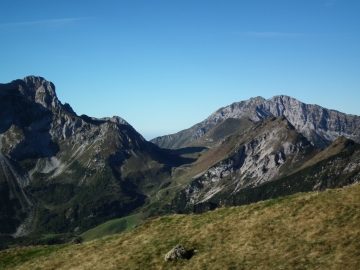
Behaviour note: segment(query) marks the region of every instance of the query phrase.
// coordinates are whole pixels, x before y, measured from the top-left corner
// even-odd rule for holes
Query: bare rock
[[[71,241],[72,244],[81,244],[82,243],[82,239],[79,237],[74,237]]]
[[[324,108],[318,105],[306,104],[289,96],[279,95],[266,100],[261,97],[252,98],[248,100],[234,103],[218,110],[201,122],[189,128],[174,134],[158,137],[150,141],[163,148],[170,148],[172,149],[181,148],[203,136],[213,128],[227,119],[232,118],[238,119],[243,118],[249,119],[254,122],[260,121],[270,117],[274,117],[285,116],[292,125],[300,132],[315,146],[321,148],[327,147],[340,136],[344,136],[360,144],[360,116],[347,114],[333,110]]]
[[[178,244],[165,255],[165,261],[171,261],[181,259],[187,259],[188,257],[188,253],[186,249],[185,249],[183,245],[179,244]]]

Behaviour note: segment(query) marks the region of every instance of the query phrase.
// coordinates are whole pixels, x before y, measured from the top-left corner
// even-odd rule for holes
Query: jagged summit
[[[23,80],[24,81],[28,84],[32,84],[36,86],[37,87],[38,87],[45,82],[46,83],[48,83],[48,81],[42,77],[40,76],[29,75],[29,76],[24,77]],[[50,81],[49,83],[51,83]]]
[[[69,103],[62,104],[57,97],[55,85],[51,82],[40,76],[32,76],[26,76],[23,80],[18,79],[13,81],[8,84],[0,84],[0,95],[5,99],[16,96],[25,98],[31,102],[42,105],[43,108],[51,111],[55,114],[61,114],[61,111],[65,111],[71,115],[78,116]],[[108,121],[113,122],[118,124],[129,125],[129,123],[119,116],[107,117],[102,118],[98,119],[94,117],[89,117],[86,115],[82,115],[81,118],[85,121],[101,121],[105,122]]]
[[[151,191],[151,187],[156,187],[162,183],[148,184],[171,171],[172,162],[180,162],[168,154],[164,153],[155,145],[146,141],[136,130],[123,119],[117,116],[99,119],[85,115],[78,116],[69,104],[62,104],[57,97],[54,84],[41,77],[29,76],[21,80],[15,80],[10,83],[0,85],[0,193],[3,194],[1,201],[5,208],[0,210],[0,233],[13,233],[17,236],[30,232],[27,228],[41,228],[45,231],[69,231],[78,227],[82,230],[111,218],[123,216],[143,204],[147,193]],[[46,221],[51,216],[52,222]]]
[[[234,103],[228,106],[221,108],[212,114],[205,120],[187,129],[174,134],[158,137],[150,141],[164,148],[179,148],[187,146],[195,141],[228,118],[237,118],[235,119],[245,118],[251,121],[256,122],[271,116],[277,117],[284,115],[294,127],[304,135],[315,146],[324,148],[330,145],[337,137],[342,136],[352,139],[357,142],[360,142],[360,116],[346,114],[337,111],[324,108],[318,105],[306,104],[294,98],[284,95],[279,95],[268,99],[267,100],[261,97],[252,98],[248,100]]]
[[[42,77],[36,76],[27,76],[22,80],[18,79],[11,82],[7,84],[0,84],[0,94],[3,98],[3,101],[6,102],[10,99],[14,100],[15,99],[26,98],[30,103],[33,102],[40,105],[45,109],[52,111],[58,111],[63,106],[57,97],[54,84],[46,80]],[[22,102],[23,103],[27,102],[24,99]]]

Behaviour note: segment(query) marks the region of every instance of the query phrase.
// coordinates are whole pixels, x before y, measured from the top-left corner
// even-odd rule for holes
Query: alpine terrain
[[[0,232],[3,238],[50,234],[68,233],[96,238],[94,232],[102,230],[102,236],[108,231],[117,232],[131,229],[149,217],[178,213],[199,213],[221,207],[240,205],[287,196],[300,192],[318,191],[347,186],[360,181],[360,117],[326,109],[316,105],[308,105],[287,96],[276,96],[267,100],[259,97],[236,103],[218,110],[202,122],[175,134],[160,137],[148,142],[128,123],[120,117],[103,118],[99,119],[83,115],[77,115],[68,103],[62,104],[57,98],[54,84],[40,77],[30,76],[0,86]],[[108,229],[121,223],[122,229]],[[107,221],[100,229],[95,227]],[[84,232],[93,228],[92,232]]]
[[[83,231],[110,219],[125,216],[143,204],[148,195],[160,186],[163,180],[170,178],[171,168],[189,160],[179,158],[162,150],[155,145],[146,141],[133,127],[120,117],[96,119],[85,115],[78,116],[68,104],[62,104],[57,98],[54,84],[40,77],[31,76],[0,85],[0,201],[0,233],[20,236],[34,231],[45,232],[54,232]]]
[[[187,129],[174,134],[155,138],[151,141],[164,148],[178,148],[183,147],[203,136],[213,128],[227,119],[232,118],[239,119],[246,118],[253,122],[263,120],[271,116],[278,117],[282,115],[286,117],[290,123],[310,141],[314,145],[318,147],[327,147],[338,137],[342,135],[359,143],[360,141],[360,116],[348,115],[334,110],[330,110],[316,105],[305,104],[293,98],[282,95],[276,96],[267,100],[261,97],[252,98],[246,101],[237,102],[216,111],[203,121]]]

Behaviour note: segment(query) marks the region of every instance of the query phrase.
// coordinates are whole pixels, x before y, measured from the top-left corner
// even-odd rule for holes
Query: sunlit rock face
[[[227,158],[215,164],[202,174],[197,176],[186,188],[186,193],[190,202],[194,204],[208,201],[214,196],[221,192],[229,194],[233,194],[244,188],[254,187],[275,179],[281,175],[284,165],[299,162],[299,166],[307,148],[312,148],[308,140],[299,133],[297,131],[284,116],[277,118],[269,118],[264,122],[263,126],[256,127],[255,135],[245,139],[242,143],[234,145]]]
[[[305,104],[293,98],[286,96],[276,96],[269,99],[259,106],[259,109],[269,113],[276,117],[284,115],[295,128],[305,136],[306,136],[313,145],[324,148],[328,146],[341,135],[360,143],[360,117],[355,115],[349,115],[334,110],[330,110],[316,105]]]
[[[277,118],[270,117],[265,120],[256,122],[245,131],[239,134],[230,135],[208,152],[211,153],[223,153],[220,149],[228,149],[225,155],[219,156],[208,155],[207,158],[215,161],[203,172],[192,177],[188,184],[179,191],[172,204],[181,213],[199,213],[213,209],[217,207],[240,205],[289,195],[299,192],[306,192],[346,186],[360,181],[360,145],[349,139],[342,136],[336,139],[331,145],[324,149],[313,146],[283,115]]]
[[[288,96],[281,95],[273,97],[267,100],[261,97],[252,98],[246,101],[237,102],[216,111],[206,119],[190,128],[171,135],[164,136],[153,139],[152,142],[164,148],[178,148],[183,147],[198,139],[209,131],[215,126],[221,123],[228,118],[247,118],[254,122],[259,121],[271,116],[278,117],[282,115],[286,117],[290,123],[310,141],[315,146],[324,148],[330,145],[330,143],[340,136],[344,136],[352,139],[357,142],[360,142],[360,117],[358,116],[345,114],[334,110],[330,110],[319,106],[306,104]]]

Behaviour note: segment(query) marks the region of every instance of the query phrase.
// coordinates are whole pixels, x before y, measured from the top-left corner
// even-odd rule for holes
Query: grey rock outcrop
[[[229,206],[246,204],[268,199],[286,196],[299,192],[306,192],[346,186],[360,181],[360,145],[342,135],[324,150],[314,146],[283,116],[276,118],[272,117],[255,123],[242,133],[230,135],[218,145],[211,149],[197,162],[201,164],[207,164],[208,169],[192,177],[189,183],[185,185],[174,199],[172,205],[177,208],[179,213],[199,213],[213,209],[219,206]]]
[[[61,226],[54,225],[48,230],[70,231],[98,215],[99,219],[95,222],[106,221],[106,217],[123,216],[133,209],[143,204],[146,197],[141,188],[161,175],[171,170],[163,164],[167,159],[162,157],[157,146],[146,141],[128,122],[118,116],[98,119],[84,115],[78,116],[69,104],[62,104],[57,97],[54,84],[41,77],[30,76],[23,79],[0,85],[0,190],[5,207],[0,214],[0,233],[13,233],[36,207],[47,215],[64,220]],[[48,222],[40,218],[32,219],[37,222],[43,222],[41,226],[47,227]],[[155,177],[143,177],[148,173]],[[93,194],[85,196],[82,194],[89,193]],[[100,209],[97,214],[94,209]],[[161,172],[157,173],[159,167]]]
[[[81,244],[82,242],[82,241],[81,237],[75,237],[71,240],[71,244]]]
[[[172,261],[182,259],[187,259],[188,257],[188,253],[186,249],[185,249],[183,245],[179,244],[178,244],[168,252],[165,256],[165,261]]]
[[[297,132],[295,129],[284,116],[277,118],[269,118],[260,125],[254,128],[255,135],[245,139],[244,143],[239,142],[233,146],[231,151],[228,155],[228,157],[212,166],[202,174],[196,176],[184,190],[185,193],[190,203],[195,204],[208,201],[217,194],[223,192],[230,194],[235,193],[242,189],[249,187],[254,187],[270,181],[278,177],[282,172],[282,167],[285,165],[288,169],[290,165],[296,163],[301,164],[300,157],[304,158],[305,153],[307,149],[312,147],[307,139]],[[219,148],[223,147],[220,144]],[[227,181],[222,181],[227,178]]]
[[[247,118],[254,122],[259,121],[271,116],[277,117],[284,115],[295,128],[300,132],[314,145],[318,147],[324,148],[330,145],[330,143],[340,136],[344,136],[360,143],[360,116],[351,115],[328,109],[315,105],[306,104],[288,96],[280,95],[271,98],[267,100],[261,97],[252,98],[246,101],[237,102],[218,110],[212,114],[206,119],[190,128],[174,134],[155,138],[152,142],[164,148],[180,148],[185,146],[198,139],[220,123],[229,118]]]

